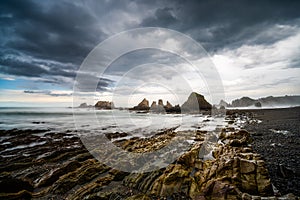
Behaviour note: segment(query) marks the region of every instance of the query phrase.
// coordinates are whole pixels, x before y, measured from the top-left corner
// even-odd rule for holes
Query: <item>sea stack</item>
[[[155,109],[157,105],[156,102],[157,101],[153,101],[151,105],[151,109]]]
[[[136,106],[135,106],[131,109],[129,110],[149,110],[150,109],[149,105],[149,101],[145,98]]]
[[[98,109],[114,109],[114,103],[113,102],[105,101],[99,101],[95,104],[95,108]]]
[[[163,104],[163,100],[161,99],[158,100],[158,105],[163,106],[165,106]]]
[[[165,111],[163,103],[163,100],[161,99],[158,100],[158,104],[157,106],[156,101],[153,101],[153,102],[150,109],[151,109],[151,112],[160,113],[166,112]]]
[[[169,101],[167,101],[165,108],[167,110],[173,108],[173,107]]]
[[[196,113],[205,110],[210,110],[212,109],[212,105],[205,100],[204,96],[195,92],[192,92],[188,98],[188,100],[182,105],[181,109],[183,112]]]
[[[88,108],[93,107],[91,105],[87,105],[87,103],[83,103],[79,105],[78,108]]]

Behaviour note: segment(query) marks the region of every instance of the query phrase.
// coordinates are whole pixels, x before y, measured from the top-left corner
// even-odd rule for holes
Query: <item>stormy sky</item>
[[[147,27],[159,27],[177,31],[190,37],[201,45],[207,53],[208,57],[215,66],[223,83],[225,98],[228,101],[245,96],[256,97],[287,95],[300,95],[300,1],[278,1],[274,0],[250,1],[241,0],[223,1],[218,0],[200,1],[161,0],[153,1],[138,1],[132,0],[106,1],[17,1],[12,0],[0,2],[0,106],[23,105],[60,105],[71,105],[74,84],[80,66],[89,53],[99,44],[114,35],[132,29]],[[120,98],[132,94],[132,87],[138,96],[130,100],[133,103],[143,96],[160,96],[164,97],[166,87],[159,87],[153,83],[162,81],[164,86],[174,85],[174,89],[181,84],[178,74],[185,74],[185,79],[193,79],[188,68],[183,72],[183,61],[178,56],[162,51],[148,49],[129,53],[114,61],[104,76],[95,76],[98,80],[93,98],[109,100],[114,92],[118,94]],[[158,37],[156,42],[172,46],[177,40],[170,40],[172,44],[164,42],[168,39]],[[203,93],[209,100],[209,91],[200,86],[196,92]],[[130,45],[125,41],[115,45],[114,48],[119,48],[123,45]],[[128,98],[119,102],[120,106],[127,106]],[[172,97],[167,95],[173,104],[182,102],[176,102]],[[142,44],[143,40],[137,39],[133,42]],[[87,79],[96,75],[86,73]],[[141,80],[148,81],[144,88]],[[90,93],[83,88],[82,92]],[[143,68],[134,67],[143,65]]]

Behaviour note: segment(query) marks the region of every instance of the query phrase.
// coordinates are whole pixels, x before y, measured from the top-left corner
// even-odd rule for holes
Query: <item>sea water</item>
[[[125,110],[97,110],[93,108],[64,108],[34,107],[2,107],[0,110],[0,129],[8,130],[16,128],[17,129],[48,129],[51,131],[67,131],[71,132],[76,130],[78,132],[110,133],[121,132],[131,133],[137,136],[144,136],[159,131],[176,127],[177,131],[201,129],[206,130],[213,129],[218,125],[224,124],[224,120],[219,120],[208,115],[196,114],[172,114],[142,113]]]

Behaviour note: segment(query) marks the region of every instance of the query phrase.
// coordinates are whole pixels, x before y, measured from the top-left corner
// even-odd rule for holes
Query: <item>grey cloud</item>
[[[104,91],[108,91],[110,86],[111,87],[114,83],[115,82],[111,80],[106,78],[100,77],[101,78],[92,75],[90,74],[85,74],[81,73],[80,75],[79,73],[74,83],[74,88],[76,92],[87,92]]]
[[[203,1],[196,0],[186,1],[174,0],[136,1],[125,0],[111,1],[62,1],[58,2],[52,1],[18,1],[13,0],[0,2],[0,43],[1,47],[0,64],[1,73],[18,76],[35,77],[40,78],[46,82],[65,85],[73,85],[62,80],[62,76],[74,80],[79,65],[94,46],[108,37],[110,33],[107,27],[121,26],[120,31],[132,28],[151,26],[156,26],[173,29],[187,34],[202,44],[210,53],[225,48],[229,49],[238,47],[244,44],[270,44],[289,36],[289,32],[274,31],[272,27],[277,24],[299,26],[300,14],[300,1],[289,1],[269,0],[259,1],[241,0],[221,1],[217,0]],[[141,54],[137,53],[114,63],[114,68],[108,69],[107,73],[122,74],[133,66],[155,61],[163,63],[163,57],[150,57],[154,54]],[[119,17],[121,12],[129,14],[133,12],[138,19],[124,19],[124,24],[119,25]],[[110,80],[99,81],[97,88],[101,90],[107,90],[114,82]],[[15,59],[15,57],[30,56],[32,60]],[[298,61],[293,61],[293,67],[298,67]],[[171,59],[170,63],[179,61]],[[108,25],[104,27],[99,24]],[[111,19],[104,22],[107,18]]]
[[[29,1],[9,1],[0,3],[0,9],[3,11],[1,16],[9,16],[7,17],[0,17],[0,24],[3,25],[0,32],[0,40],[1,48],[0,65],[1,73],[19,76],[44,78],[45,82],[63,85],[69,84],[61,81],[57,76],[75,78],[77,69],[84,58],[95,45],[106,37],[104,33],[95,25],[98,19],[91,14],[88,9],[83,9],[75,3],[69,2],[61,2],[58,4],[53,4],[49,2]],[[29,55],[31,59],[21,59]]]
[[[31,55],[38,58],[55,60],[63,62],[70,62],[79,64],[86,55],[93,47],[96,44],[102,40],[105,36],[101,30],[94,26],[97,20],[87,9],[83,9],[79,6],[70,2],[63,2],[54,5],[45,2],[42,4],[36,1],[23,1],[22,3],[18,1],[10,1],[1,5],[2,9],[4,12],[12,15],[11,22],[4,29],[14,28],[13,35],[5,35],[6,42],[4,47],[17,50]]]
[[[117,59],[109,66],[105,72],[105,74],[118,75],[123,75],[127,72],[134,69],[139,66],[145,64],[153,63],[154,65],[157,64],[162,64],[171,67],[185,62],[182,58],[177,55],[171,53],[156,49],[152,49],[150,48],[148,49],[143,49],[130,52],[122,56]],[[167,77],[172,75],[171,73],[169,74],[157,73],[155,74],[148,74],[148,76],[152,76],[154,75],[159,76],[163,76]],[[141,74],[136,74],[137,77]]]
[[[33,90],[24,90],[23,92],[27,94],[42,94],[55,97],[70,96],[72,96],[72,93],[54,93],[50,91],[46,90],[39,91]]]
[[[168,28],[172,28],[190,35],[195,39],[200,42],[210,51],[214,51],[229,46],[236,47],[246,43],[266,43],[281,39],[282,37],[276,38],[277,34],[272,40],[272,34],[268,40],[263,40],[259,38],[256,40],[252,40],[253,37],[271,26],[275,24],[286,24],[295,23],[294,20],[300,17],[299,9],[300,5],[300,1],[290,1],[286,2],[282,1],[256,1],[256,2],[245,0],[220,1],[216,0],[208,1],[200,1],[196,0],[192,1],[168,1],[163,1],[165,8],[158,8],[157,12],[165,9],[172,10],[172,15],[177,21],[168,21],[167,15],[162,15],[160,19],[154,20],[156,17],[151,16],[144,19],[141,24],[151,24],[151,26],[158,26],[162,25]],[[162,20],[164,23],[160,24]]]
[[[15,56],[12,56],[8,57],[0,57],[0,68],[2,73],[13,75],[31,77],[55,76],[71,77],[75,77],[76,73],[72,70],[73,71],[68,71],[68,66],[61,63],[54,63],[50,61],[39,61],[27,59],[23,59],[19,57]]]
[[[141,24],[143,26],[148,26],[153,27],[151,26],[164,27],[168,27],[173,24],[177,22],[177,19],[173,16],[172,11],[174,9],[168,8],[158,8],[155,12],[154,16],[150,16],[150,17],[144,19]]]

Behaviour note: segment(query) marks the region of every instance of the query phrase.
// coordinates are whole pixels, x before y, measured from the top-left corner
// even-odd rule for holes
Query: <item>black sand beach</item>
[[[254,140],[253,144],[254,150],[260,154],[266,162],[272,182],[281,194],[293,193],[299,196],[300,194],[300,107],[293,108],[272,109],[256,110],[251,110],[253,117],[262,121],[260,124],[250,124],[245,127],[251,134]]]

